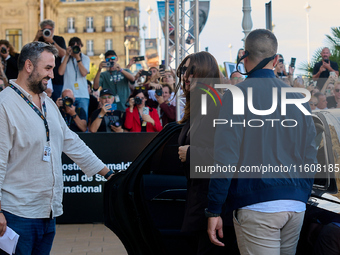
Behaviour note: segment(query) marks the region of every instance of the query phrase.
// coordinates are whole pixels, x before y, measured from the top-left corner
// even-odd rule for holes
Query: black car
[[[180,161],[178,157],[178,136],[183,126],[175,123],[170,123],[158,134],[140,154],[127,170],[116,175],[105,184],[104,199],[105,225],[113,231],[121,240],[130,255],[192,254],[190,247],[190,237],[180,231],[184,213],[186,193],[186,178],[180,168]],[[340,141],[340,110],[335,110],[313,112],[313,118],[317,132],[316,142],[318,146],[318,162],[329,170],[326,176],[316,173],[312,195],[308,204],[297,250],[297,254],[311,254],[321,228],[329,223],[336,222],[340,223],[340,194],[338,188],[340,184]],[[237,246],[235,241],[232,245]]]

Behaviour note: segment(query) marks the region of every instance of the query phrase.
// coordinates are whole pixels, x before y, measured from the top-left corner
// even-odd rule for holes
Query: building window
[[[105,42],[105,51],[112,50],[112,39],[106,39]]]
[[[22,48],[22,30],[20,29],[7,29],[6,32],[6,40],[14,47],[17,52],[20,52]]]
[[[75,33],[75,19],[74,17],[70,17],[68,18],[67,19],[67,32],[70,33]]]
[[[105,27],[105,32],[112,32],[112,16],[105,16],[105,21],[104,19]]]
[[[93,21],[93,17],[86,17],[86,32],[90,33],[93,32],[94,32]]]
[[[94,49],[93,45],[93,43],[94,45],[93,40],[88,40],[86,41],[87,51],[87,55],[89,56],[93,56],[94,54],[93,47]]]
[[[138,12],[136,9],[129,7],[127,7],[124,12],[125,30],[127,32],[138,32],[138,25],[139,27],[138,20]]]

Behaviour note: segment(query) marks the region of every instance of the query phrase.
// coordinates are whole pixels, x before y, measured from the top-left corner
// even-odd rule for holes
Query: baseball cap
[[[104,89],[100,91],[100,97],[104,95],[113,95],[113,93],[108,89]]]

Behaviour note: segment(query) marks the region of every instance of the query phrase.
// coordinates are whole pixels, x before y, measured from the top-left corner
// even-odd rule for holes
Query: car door
[[[184,211],[186,192],[186,179],[180,167],[181,162],[178,157],[178,137],[181,130],[182,126],[176,123],[169,123],[141,153],[131,165],[128,170],[117,175],[106,183],[104,191],[104,201],[105,225],[111,229],[121,240],[129,254],[173,254],[172,250],[178,250],[180,243],[186,238],[180,232]],[[182,252],[176,254],[188,254],[183,247]]]
[[[339,178],[340,156],[340,110],[335,110],[320,111],[314,113],[313,118],[316,127],[317,135],[315,140],[318,149],[317,156],[320,172],[316,173],[313,187],[312,194],[307,205],[304,222],[300,235],[300,238],[296,255],[306,255],[313,254],[315,245],[320,241],[320,234],[323,227],[336,222],[340,223],[340,195],[339,191],[340,183]],[[327,243],[323,245],[328,245],[332,242]]]

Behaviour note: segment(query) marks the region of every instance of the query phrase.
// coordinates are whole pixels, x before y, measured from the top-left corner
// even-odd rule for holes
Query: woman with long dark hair
[[[127,129],[131,132],[158,132],[162,130],[162,128],[157,110],[149,107],[145,105],[148,98],[148,94],[146,90],[141,87],[137,87],[139,88],[135,88],[129,98],[129,106],[126,110],[125,127]]]
[[[184,124],[184,126],[179,136],[179,148],[178,152],[187,180],[187,194],[185,214],[182,226],[182,231],[191,233],[195,243],[194,254],[227,254],[225,248],[216,246],[210,242],[207,232],[207,219],[204,212],[208,205],[207,195],[209,186],[209,178],[205,174],[203,178],[192,178],[190,168],[192,169],[198,162],[213,166],[213,157],[214,129],[212,125],[213,119],[218,118],[219,110],[219,105],[216,106],[209,96],[207,98],[207,115],[201,115],[201,98],[202,94],[208,94],[204,91],[209,91],[217,97],[217,93],[213,88],[215,84],[219,84],[221,79],[218,65],[215,58],[209,52],[199,52],[187,56],[178,67],[177,72],[180,81],[175,90],[178,90],[182,87],[186,101],[183,118],[178,122]]]
[[[14,47],[6,40],[0,40],[0,51],[1,61],[2,61],[5,74],[8,80],[11,79],[16,79],[18,75],[18,70],[17,63],[19,55],[20,54],[16,53]]]

